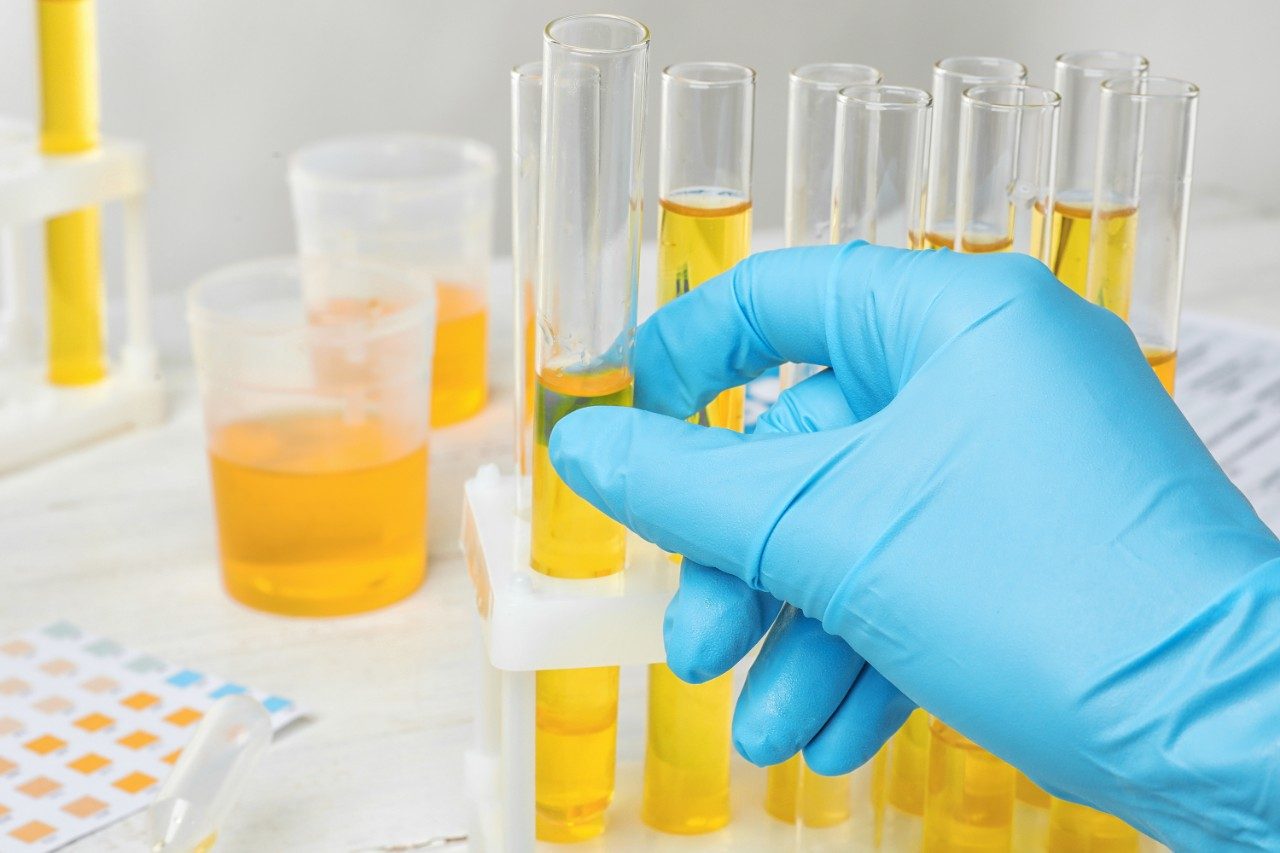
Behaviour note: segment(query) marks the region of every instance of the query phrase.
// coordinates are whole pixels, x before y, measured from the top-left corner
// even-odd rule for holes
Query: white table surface
[[[172,416],[160,427],[119,437],[0,479],[0,638],[63,618],[152,654],[289,696],[317,714],[281,739],[265,757],[224,831],[219,849],[234,851],[350,851],[373,845],[417,840],[466,828],[461,756],[471,738],[477,657],[470,588],[457,543],[461,483],[481,462],[510,458],[508,309],[505,297],[495,300],[492,404],[481,416],[463,426],[432,436],[430,573],[424,586],[406,601],[372,614],[334,619],[292,619],[255,612],[233,602],[221,592],[201,427],[182,332],[181,302],[170,295],[155,305],[172,383]],[[1191,231],[1186,306],[1279,328],[1280,213],[1201,193]],[[146,821],[140,814],[70,846],[74,851],[141,851]],[[508,291],[508,264],[495,265],[494,292]],[[757,244],[776,244],[776,235],[764,235]]]

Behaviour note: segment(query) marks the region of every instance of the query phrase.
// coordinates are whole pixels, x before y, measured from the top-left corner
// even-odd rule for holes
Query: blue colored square
[[[174,674],[167,679],[168,683],[184,688],[196,683],[203,679],[200,673],[187,669]]]
[[[275,696],[271,696],[262,701],[263,706],[270,714],[286,708],[292,704],[289,700]]]
[[[228,683],[216,689],[209,694],[211,698],[217,699],[225,696],[241,694],[247,691],[244,686],[232,683]]]

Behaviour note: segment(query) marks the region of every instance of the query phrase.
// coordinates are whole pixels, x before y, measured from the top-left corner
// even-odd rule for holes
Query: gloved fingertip
[[[736,719],[733,728],[733,741],[736,751],[747,761],[758,767],[767,767],[787,760],[799,751],[797,746],[781,742],[774,738],[766,728],[758,726],[739,725]]]

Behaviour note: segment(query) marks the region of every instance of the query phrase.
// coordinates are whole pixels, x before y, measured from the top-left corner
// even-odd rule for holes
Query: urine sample
[[[1082,297],[1086,291],[1101,92],[1101,85],[1106,79],[1143,77],[1147,74],[1148,60],[1138,54],[1111,50],[1065,52],[1056,58],[1054,89],[1061,97],[1059,141],[1055,174],[1055,202],[1048,218],[1041,207],[1033,211],[1033,241],[1050,241],[1047,252],[1032,252],[1046,258],[1046,263],[1061,281]],[[1132,226],[1132,217],[1112,215],[1111,227],[1119,233]]]
[[[532,455],[534,395],[534,318],[533,281],[536,272],[542,93],[542,64],[540,60],[520,64],[511,71],[512,147],[512,212],[514,402],[515,448],[514,465],[517,475],[527,476],[531,473]],[[527,497],[522,487],[517,495],[522,509]]]
[[[928,790],[926,798],[922,849],[927,853],[960,852],[971,853],[1007,853],[1012,849],[1016,777],[1013,767],[991,754],[935,718],[930,727]]]
[[[1102,84],[1098,153],[1089,256],[1087,298],[1110,309],[1128,322],[1154,371],[1170,395],[1174,386],[1198,95],[1197,86],[1180,80],[1158,77],[1129,77],[1109,80]]]
[[[949,241],[939,242],[943,237],[931,227],[926,236],[934,248],[944,245],[962,252],[977,254],[1008,251],[1024,252],[1043,261],[1048,247],[1034,241],[1032,217],[1036,209],[1052,209],[1053,201],[1059,95],[1050,90],[1023,84],[986,84],[966,89],[962,95],[954,236]]]
[[[789,76],[787,143],[784,200],[784,230],[786,246],[823,245],[830,241],[831,225],[830,221],[837,92],[846,86],[880,83],[884,77],[879,70],[863,63],[808,63],[793,69]],[[813,365],[784,364],[780,369],[781,386],[787,388],[821,369]]]
[[[718,62],[691,62],[668,66],[662,74],[662,95],[659,190],[658,305],[667,304],[734,266],[749,254],[755,71],[742,65]],[[664,662],[649,667],[648,720],[642,819],[660,831],[682,834],[710,832],[725,826],[730,818],[730,727],[732,712],[732,675],[728,673],[699,685],[683,683]],[[744,388],[726,390],[691,419],[698,424],[741,432],[743,425]]]
[[[484,407],[487,397],[488,276],[491,255],[495,154],[489,147],[469,139],[422,134],[388,134],[330,139],[304,147],[289,158],[289,177],[298,250],[302,256],[366,261],[398,267],[418,281],[421,289],[435,288],[436,318],[431,425],[446,426],[467,419]]]
[[[1046,848],[1047,853],[1138,853],[1142,837],[1140,833],[1120,819],[1089,807],[1054,798],[1049,808],[1048,829]]]
[[[47,325],[48,380],[54,385],[73,386],[96,383],[106,376],[105,340],[99,209],[87,208],[53,217],[46,223]],[[99,145],[99,108],[95,0],[38,0],[37,11],[40,62],[41,150],[44,154],[63,155],[91,151]]]
[[[531,566],[537,572],[561,578],[597,577],[621,572],[626,560],[626,530],[571,491],[551,466],[547,446],[552,429],[566,414],[591,405],[630,405],[642,191],[641,168],[645,81],[649,33],[638,21],[615,15],[574,15],[551,22],[544,34],[538,222],[556,224],[556,228],[540,228],[536,283],[535,399],[531,526]],[[536,835],[542,841],[565,842],[586,840],[602,833],[614,786],[618,667],[601,667],[538,672],[536,679],[535,794]]]
[[[203,406],[224,585],[232,597],[256,609],[298,616],[338,615],[373,609],[406,597],[422,583],[426,564],[427,474],[427,410],[430,388],[429,357],[434,305],[413,280],[393,270],[352,263],[280,259],[243,264],[210,274],[193,285],[188,296],[188,311]]]
[[[805,763],[802,755],[798,754],[788,760],[768,768],[764,809],[774,818],[789,823],[799,823],[808,828],[827,829],[846,823],[852,815],[852,774],[825,776],[815,773]]]
[[[961,56],[942,59],[934,64],[932,80],[933,112],[925,204],[925,234],[915,242],[920,247],[936,248],[943,247],[954,248],[956,221],[957,181],[961,174],[959,160],[960,152],[962,100],[965,89],[986,84],[1014,84],[1024,82],[1028,72],[1023,64],[1009,59],[980,56]]]

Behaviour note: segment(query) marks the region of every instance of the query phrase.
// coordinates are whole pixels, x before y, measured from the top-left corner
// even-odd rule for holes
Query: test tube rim
[[[542,80],[543,62],[540,58],[520,63],[512,67],[511,72],[511,77],[515,80]]]
[[[265,275],[281,279],[300,280],[307,260],[296,256],[281,255],[242,261],[220,267],[200,275],[186,290],[187,323],[212,331],[233,331],[236,336],[244,338],[278,336],[300,333],[331,335],[336,338],[357,335],[374,339],[403,332],[407,329],[430,322],[434,313],[432,300],[425,298],[424,292],[434,292],[434,286],[424,289],[419,280],[411,278],[396,267],[363,260],[327,260],[350,269],[370,271],[398,282],[406,294],[419,297],[388,315],[372,318],[360,318],[316,326],[293,320],[272,321],[237,317],[232,311],[216,309],[201,299],[222,280],[232,281]],[[293,293],[300,304],[306,304],[300,284]]]
[[[837,93],[837,101],[848,103],[856,103],[869,109],[880,111],[903,111],[919,109],[929,109],[933,102],[932,94],[916,87],[894,84],[857,84],[841,88]],[[910,97],[912,99],[886,102],[871,100],[862,96],[871,92],[884,93],[889,92]]]
[[[1150,66],[1149,58],[1136,52],[1107,49],[1069,51],[1059,54],[1055,59],[1055,69],[1065,68],[1079,73],[1088,78],[1108,79],[1117,74],[1147,74]],[[1086,58],[1093,58],[1118,61],[1113,63],[1093,65],[1084,63]]]
[[[1103,92],[1111,95],[1139,100],[1193,101],[1198,99],[1200,89],[1196,84],[1177,78],[1162,76],[1146,76],[1144,77],[1122,77],[1106,79],[1102,84]],[[1157,92],[1145,91],[1127,91],[1136,83],[1148,90],[1153,84],[1166,90]]]
[[[649,28],[641,22],[628,16],[609,13],[578,13],[557,18],[551,21],[545,26],[543,34],[546,42],[570,53],[581,55],[619,55],[647,50],[651,36]],[[609,20],[631,25],[638,30],[638,39],[631,44],[615,48],[592,47],[572,44],[554,36],[552,30],[559,25],[588,19]]]
[[[812,62],[793,68],[788,75],[792,82],[804,83],[820,90],[837,91],[841,88],[852,85],[872,85],[882,83],[884,74],[881,70],[871,65],[860,63],[836,62]],[[854,70],[869,71],[874,79],[865,81],[861,83],[851,83],[822,79],[812,74],[817,69],[842,72]]]
[[[722,61],[688,61],[670,64],[661,71],[662,78],[690,88],[704,89],[729,88],[754,85],[758,74],[754,68],[737,63]],[[676,72],[680,69],[694,69],[692,68],[713,69],[742,72],[736,77],[720,79],[700,79]]]
[[[385,192],[421,195],[444,195],[491,181],[497,174],[497,155],[492,147],[478,140],[456,135],[408,132],[342,134],[306,144],[289,155],[287,169],[290,182],[298,186],[330,190],[357,191],[374,189]],[[436,151],[450,150],[466,167],[464,171],[445,175],[428,175],[417,177],[391,176],[360,176],[326,174],[307,161],[346,148],[366,146],[389,149],[413,146]]]
[[[1054,90],[1039,86],[1022,83],[987,83],[967,88],[962,93],[963,102],[971,104],[975,108],[996,111],[1013,111],[1050,110],[1060,106],[1061,96]],[[1015,90],[1025,93],[1036,93],[1042,100],[1037,103],[1004,103],[981,99],[988,90],[1003,90]]]
[[[1024,83],[1028,74],[1028,69],[1024,63],[1009,58],[983,55],[961,55],[959,56],[945,57],[935,62],[933,68],[935,73],[966,83],[977,85],[1006,81],[1013,79]],[[951,63],[961,62],[983,63],[1011,67],[1019,73],[1013,78],[1006,74],[986,74],[955,70],[947,66]]]

